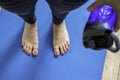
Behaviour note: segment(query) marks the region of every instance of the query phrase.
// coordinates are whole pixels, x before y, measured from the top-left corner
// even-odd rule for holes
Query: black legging
[[[36,21],[35,11],[35,7],[37,0],[8,0],[10,1],[6,0],[0,0],[0,5],[5,9],[11,12],[15,13],[25,20],[27,22],[31,24],[35,23]],[[53,19],[53,23],[58,24],[59,24],[65,19],[69,12],[77,8],[86,2],[88,0],[46,0],[48,3],[52,11]]]
[[[53,23],[58,24],[59,24],[65,19],[69,12],[79,7],[85,3],[85,2],[89,0],[46,0],[50,6],[50,7],[52,11],[53,19]]]
[[[35,7],[36,3],[38,0],[0,0],[0,6],[5,9],[16,14],[26,21],[27,22],[31,24],[35,23],[36,21],[35,11]]]

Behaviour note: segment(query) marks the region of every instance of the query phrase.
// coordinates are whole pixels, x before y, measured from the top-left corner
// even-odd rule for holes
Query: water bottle
[[[112,7],[107,5],[102,5],[104,6],[101,6],[92,11],[91,12],[85,27],[83,33],[83,38],[82,36],[83,42],[83,46],[84,44],[85,48],[90,48],[96,50],[108,49],[109,50],[113,52],[116,52],[120,50],[120,43],[119,39],[116,35],[114,31],[115,26],[116,22],[116,16],[117,16],[115,11]],[[113,47],[113,45],[115,42],[115,47]]]

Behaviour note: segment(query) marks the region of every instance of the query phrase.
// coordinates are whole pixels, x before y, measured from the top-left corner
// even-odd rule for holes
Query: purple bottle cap
[[[89,19],[87,23],[98,22],[106,23],[104,24],[108,26],[106,27],[111,30],[114,30],[115,25],[116,21],[116,13],[112,7],[107,5],[104,5],[102,6],[98,8],[97,8],[90,13],[90,15]]]

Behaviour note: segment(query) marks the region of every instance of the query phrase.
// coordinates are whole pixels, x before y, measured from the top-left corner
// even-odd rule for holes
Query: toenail
[[[37,56],[38,55],[38,51],[33,51],[33,55]]]
[[[37,54],[37,51],[32,52],[36,54]]]
[[[62,57],[64,54],[65,53],[61,53]]]

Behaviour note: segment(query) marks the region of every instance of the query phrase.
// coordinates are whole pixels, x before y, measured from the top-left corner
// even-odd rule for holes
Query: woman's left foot
[[[58,25],[54,24],[53,25],[53,45],[54,51],[54,55],[57,56],[60,54],[63,55],[68,51],[70,43],[69,37],[66,27],[64,20],[62,23]]]

